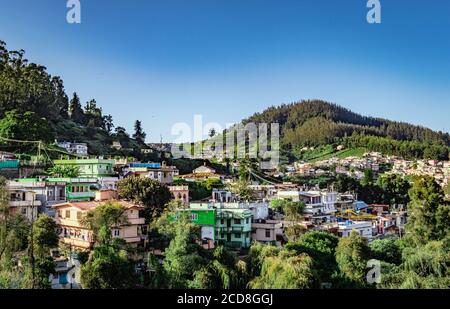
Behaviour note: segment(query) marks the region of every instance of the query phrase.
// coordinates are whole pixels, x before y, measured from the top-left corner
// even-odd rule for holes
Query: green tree
[[[0,136],[6,138],[19,140],[36,141],[41,141],[47,143],[54,141],[54,134],[47,120],[43,119],[33,112],[28,112],[20,113],[16,110],[11,110],[13,111],[6,112],[4,118],[0,120]]]
[[[81,283],[83,288],[94,289],[105,289],[128,288],[134,287],[137,279],[135,273],[134,264],[128,257],[128,248],[124,240],[112,237],[112,228],[127,223],[127,218],[125,214],[125,210],[120,204],[113,202],[109,202],[99,206],[93,210],[89,211],[82,220],[83,225],[92,230],[95,242],[94,247],[89,256],[88,260],[81,268]]]
[[[350,192],[358,192],[360,189],[360,183],[355,179],[346,175],[342,174],[338,174],[336,177],[336,181],[334,183],[334,189],[338,192],[343,192],[341,193]]]
[[[318,288],[323,283],[331,283],[333,274],[337,271],[337,265],[335,257],[336,248],[338,244],[338,238],[330,233],[317,231],[313,231],[305,234],[295,242],[290,242],[285,246],[287,250],[294,250],[299,253],[304,253],[309,255],[313,260],[313,269],[317,275],[316,280]]]
[[[424,289],[448,289],[450,285],[450,252],[449,239],[442,241],[431,241],[424,245],[420,245],[416,247],[406,247],[403,251],[403,261],[401,265],[396,267],[391,267],[390,271],[382,276],[381,288]]]
[[[254,242],[251,246],[247,255],[244,260],[246,264],[248,278],[254,278],[260,275],[263,262],[268,257],[274,257],[278,255],[281,249],[281,248],[272,245],[268,245],[262,244],[258,242]]]
[[[112,131],[113,126],[114,128],[113,119],[111,115],[105,115],[107,116],[103,116],[103,122],[104,126],[103,129],[107,131],[110,134]]]
[[[52,286],[49,277],[55,270],[55,264],[51,255],[50,250],[58,247],[58,237],[56,233],[57,226],[54,220],[47,215],[40,215],[36,221],[34,221],[28,242],[28,255],[26,261],[25,282],[23,283],[24,287],[29,288],[48,289]]]
[[[392,264],[397,265],[401,264],[402,252],[397,240],[391,239],[378,239],[371,242],[369,246],[371,251],[371,258],[379,260]]]
[[[26,249],[28,245],[29,227],[29,222],[21,215],[14,214],[10,211],[9,200],[9,192],[6,187],[6,179],[0,176],[0,288],[20,288],[24,282],[24,275],[21,268],[20,270],[16,261],[20,260],[22,256],[26,254]]]
[[[121,198],[143,204],[145,208],[145,217],[148,223],[155,217],[159,216],[164,210],[167,203],[171,200],[172,196],[168,188],[159,182],[148,178],[129,177],[119,181],[118,186],[118,191]]]
[[[80,172],[78,167],[76,166],[62,165],[56,165],[49,169],[48,173],[53,176],[55,177],[72,178],[76,178],[79,176]]]
[[[238,196],[240,200],[245,201],[251,201],[254,197],[254,192],[250,187],[250,183],[247,181],[243,180],[239,180],[239,181],[232,183],[227,186],[230,191]]]
[[[443,239],[449,234],[450,228],[450,205],[444,201],[444,194],[441,187],[438,185],[433,177],[415,177],[413,185],[409,192],[410,202],[408,205],[409,216],[407,226],[407,237],[415,242],[424,244],[429,241]]]
[[[146,134],[143,130],[141,121],[137,120],[136,121],[134,127],[135,133],[134,131],[133,137],[138,143],[143,144],[145,143]]]
[[[60,108],[60,112],[59,113],[62,118],[67,119],[69,118],[69,100],[67,95],[66,95],[62,79],[58,76],[54,76],[51,81],[53,89],[54,89],[55,99],[54,105],[59,107]]]
[[[277,256],[264,258],[261,270],[261,275],[249,282],[249,287],[255,289],[304,289],[313,287],[314,278],[314,274],[312,270],[313,262],[309,256],[305,254],[298,255],[296,252],[282,250]]]
[[[84,124],[85,118],[84,112],[82,108],[80,100],[76,92],[72,94],[74,95],[70,101],[69,106],[69,113],[70,119],[76,123],[80,124]]]
[[[175,228],[175,234],[169,245],[169,247],[165,249],[164,255],[165,257],[163,265],[168,284],[168,288],[188,288],[194,277],[195,272],[201,269],[202,265],[207,264],[207,259],[199,254],[203,251],[203,248],[195,242],[199,239],[198,233],[194,234],[192,232],[193,229],[197,229],[197,227],[192,224],[187,216],[182,215],[174,222]],[[194,239],[191,236],[196,235]]]
[[[381,190],[380,203],[391,205],[399,205],[397,204],[406,205],[409,201],[408,191],[411,187],[410,183],[406,179],[400,175],[394,174],[388,174],[378,178],[377,183]]]
[[[192,279],[189,284],[189,288],[202,289],[224,289],[245,287],[242,280],[242,273],[238,265],[237,259],[234,253],[233,253],[222,246],[218,246],[211,251],[206,251],[208,263],[195,272]]]
[[[367,239],[361,236],[354,230],[349,237],[341,238],[336,249],[336,259],[341,277],[354,287],[364,287],[366,278],[366,266],[370,256],[370,250],[367,243]]]
[[[81,267],[81,283],[83,288],[92,289],[122,289],[135,287],[136,281],[135,271],[133,263],[129,260],[127,251],[122,248],[123,244],[118,245],[119,241],[114,241],[113,245],[100,245],[95,247],[90,254],[88,261]]]
[[[93,231],[94,241],[98,244],[109,245],[113,241],[111,227],[122,225],[128,222],[126,215],[126,211],[124,207],[120,204],[116,202],[107,202],[88,212],[81,220],[82,224],[90,230]]]

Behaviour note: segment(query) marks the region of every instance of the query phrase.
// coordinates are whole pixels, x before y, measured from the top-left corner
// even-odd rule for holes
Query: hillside
[[[368,117],[360,115],[338,105],[322,101],[317,100],[313,101],[305,101],[289,104],[284,104],[278,107],[271,107],[260,113],[256,113],[247,119],[243,120],[244,124],[250,122],[260,123],[264,122],[268,123],[279,122],[281,129],[281,141],[283,149],[295,155],[299,153],[299,149],[305,146],[322,146],[330,144],[343,144],[350,148],[364,147],[373,151],[380,151],[390,154],[414,158],[427,158],[447,160],[449,156],[450,134],[442,132],[437,132],[421,126],[379,118]]]
[[[62,141],[83,142],[88,144],[90,155],[116,155],[141,157],[141,148],[146,147],[144,143],[145,134],[140,127],[132,137],[121,127],[115,127],[111,115],[105,114],[94,98],[83,106],[76,92],[69,97],[65,92],[63,80],[58,76],[53,76],[48,73],[46,67],[33,63],[29,63],[23,50],[16,51],[7,49],[6,43],[0,40],[0,137],[9,139],[0,141],[0,150],[11,151],[24,154],[36,154],[36,144],[29,143],[29,141],[42,141],[52,157],[59,156],[59,152],[51,152],[55,148],[53,144],[55,140]],[[118,150],[110,147],[114,141],[120,142],[122,149]],[[28,142],[13,142],[12,140],[23,141]]]

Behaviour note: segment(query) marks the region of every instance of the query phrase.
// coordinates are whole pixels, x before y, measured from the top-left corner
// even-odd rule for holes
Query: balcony
[[[218,212],[216,217],[220,219],[229,219],[233,218],[233,214],[230,212]]]
[[[226,233],[238,233],[249,232],[251,231],[251,227],[246,228],[246,226],[232,226],[230,227],[218,227],[215,229],[219,232]]]
[[[68,193],[67,194],[67,199],[70,200],[86,199],[95,198],[95,192],[70,192]]]
[[[131,225],[144,225],[145,223],[145,218],[130,218],[132,219],[128,219],[128,223]]]
[[[41,206],[41,201],[37,200],[33,201],[19,201],[11,200],[9,203],[10,207],[28,207],[37,206],[35,207]]]
[[[92,244],[90,241],[80,239],[65,237],[60,238],[60,240],[65,244],[75,247],[84,249],[88,249],[91,248]]]
[[[140,243],[142,240],[142,238],[138,236],[136,237],[126,237],[123,239],[127,242],[125,243]]]

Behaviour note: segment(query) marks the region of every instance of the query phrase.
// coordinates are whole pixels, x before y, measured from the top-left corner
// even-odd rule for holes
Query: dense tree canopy
[[[124,199],[140,203],[145,206],[145,215],[147,222],[150,222],[153,217],[158,216],[164,211],[166,205],[171,199],[171,194],[168,187],[155,180],[149,178],[129,177],[119,181],[118,186],[119,196]]]
[[[0,137],[16,140],[25,141],[41,141],[47,143],[52,142],[55,136],[47,120],[42,118],[37,114],[33,112],[28,112],[20,113],[16,110],[12,110],[5,113],[3,117],[0,121]],[[22,148],[36,146],[28,144],[18,146],[7,141],[6,144],[12,146]],[[0,142],[6,142],[0,139]]]
[[[93,210],[89,211],[82,220],[82,223],[88,228],[93,231],[95,242],[93,250],[90,252],[88,260],[81,268],[81,281],[83,288],[96,289],[130,288],[135,286],[137,278],[135,273],[134,264],[130,259],[127,245],[123,239],[115,238],[112,237],[112,228],[127,222],[124,208],[119,203],[110,202],[99,206]]]
[[[342,278],[349,283],[351,287],[364,287],[366,284],[366,270],[367,262],[370,258],[370,250],[368,246],[367,239],[361,236],[354,230],[349,237],[341,238],[336,249],[336,259]]]
[[[434,240],[443,239],[450,234],[450,204],[444,200],[444,194],[442,189],[436,182],[433,177],[417,177],[414,181],[413,185],[409,192],[411,202],[408,205],[409,218],[408,223],[408,236],[418,243],[425,243]]]

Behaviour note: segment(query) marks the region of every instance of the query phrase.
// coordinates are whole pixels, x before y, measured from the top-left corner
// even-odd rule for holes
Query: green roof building
[[[80,173],[79,176],[82,177],[106,177],[114,175],[114,168],[115,162],[114,160],[96,159],[76,159],[72,160],[55,160],[54,163],[55,165],[64,166],[74,166],[78,167]]]

